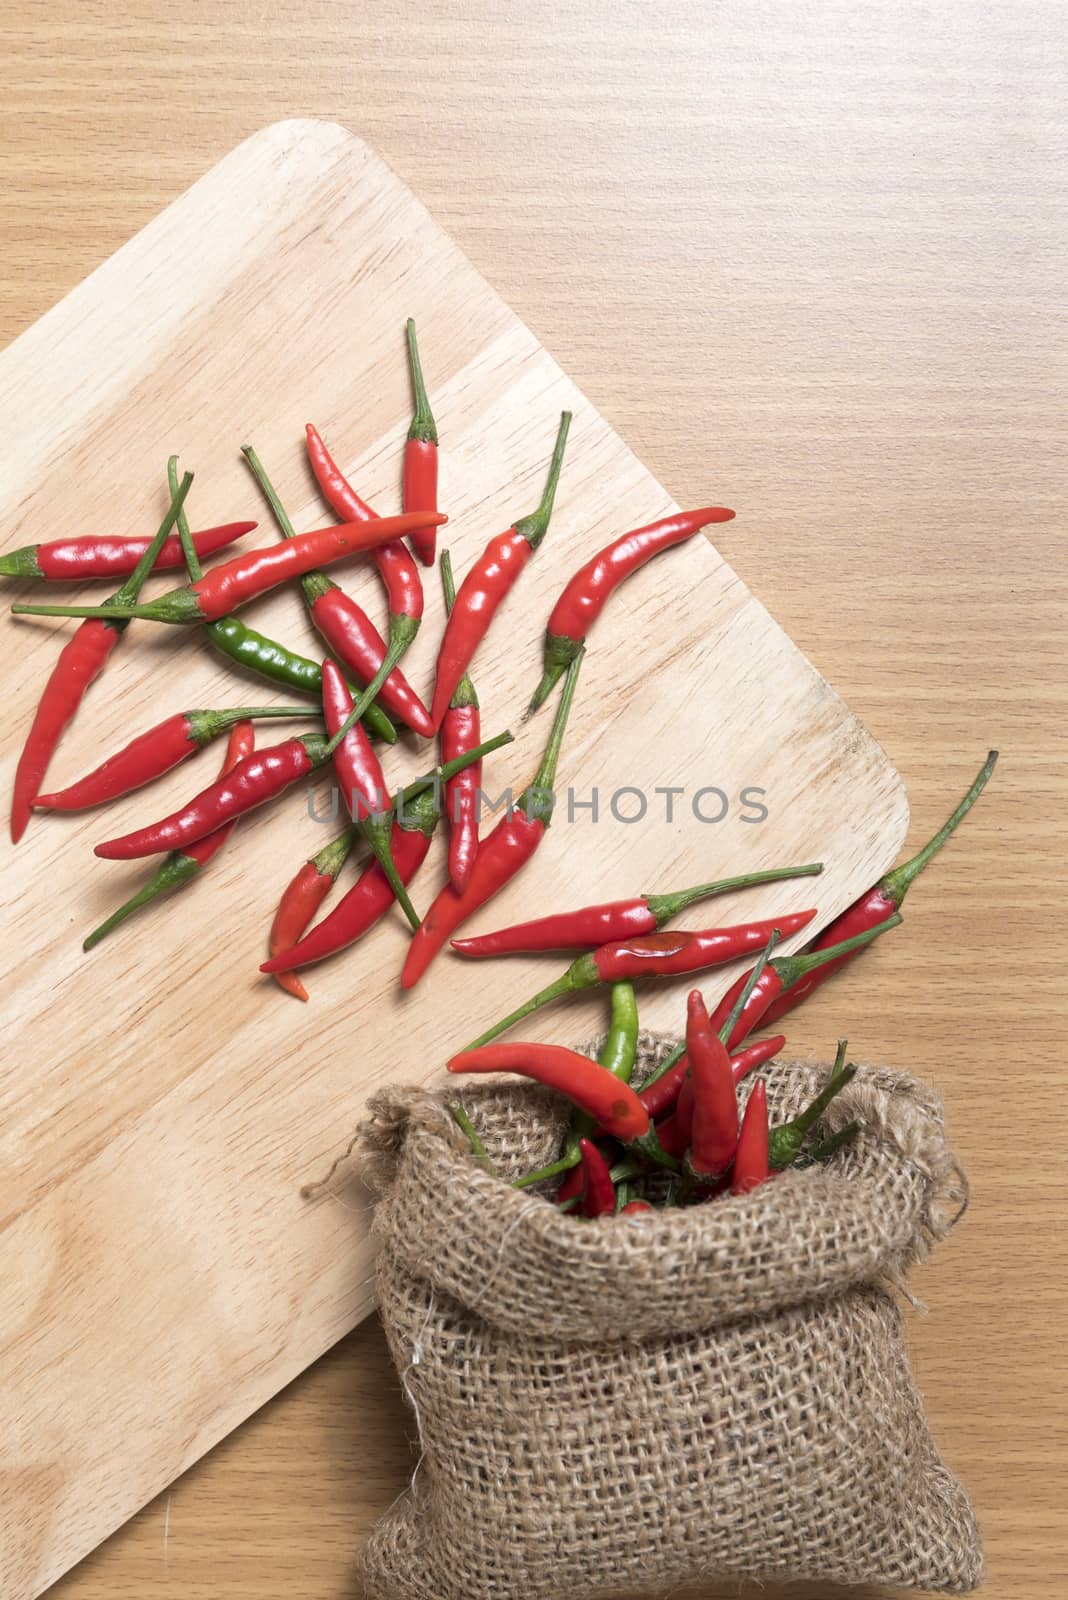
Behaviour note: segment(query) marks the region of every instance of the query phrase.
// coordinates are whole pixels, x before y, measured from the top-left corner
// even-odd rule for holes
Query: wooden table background
[[[859,1056],[909,1067],[939,1083],[974,1192],[970,1216],[917,1279],[930,1314],[908,1319],[911,1351],[940,1445],[971,1488],[987,1538],[988,1592],[999,1600],[1047,1600],[1065,1577],[1065,1385],[1064,978],[1053,906],[1065,859],[1064,301],[1065,7],[1026,0],[744,3],[440,0],[432,8],[322,0],[282,4],[0,0],[0,343],[15,336],[249,131],[281,116],[314,114],[346,123],[380,150],[662,481],[683,502],[718,496],[746,512],[716,543],[891,753],[909,785],[916,843],[939,822],[992,744],[1003,751],[996,778],[967,828],[908,901],[909,931],[796,1016],[791,1043],[814,1057],[847,1031]],[[349,1600],[355,1547],[413,1469],[405,1415],[378,1325],[372,1319],[54,1588],[59,1600]]]

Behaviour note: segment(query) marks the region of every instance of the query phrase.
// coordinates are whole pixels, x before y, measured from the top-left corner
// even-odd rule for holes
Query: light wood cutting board
[[[332,836],[300,791],[247,821],[201,882],[82,957],[80,937],[144,878],[144,865],[98,862],[90,845],[162,813],[215,775],[219,748],[103,814],[38,818],[7,862],[3,891],[6,1034],[0,1081],[0,1588],[7,1600],[35,1595],[363,1317],[372,1304],[372,1257],[358,1193],[305,1203],[298,1192],[341,1149],[370,1089],[389,1079],[427,1079],[478,1028],[560,968],[527,960],[486,968],[445,957],[403,1002],[394,983],[406,940],[399,913],[345,958],[308,972],[309,1006],[287,998],[257,973],[274,904],[298,863]],[[443,445],[441,498],[452,519],[444,537],[462,574],[486,540],[536,504],[560,409],[576,413],[553,527],[476,661],[485,730],[514,726],[518,741],[488,764],[487,789],[520,788],[535,766],[550,712],[521,727],[518,716],[538,675],[540,628],[563,577],[613,534],[667,512],[671,500],[380,159],[340,126],[297,120],[273,125],[241,146],[0,356],[3,549],[66,532],[151,530],[165,505],[164,459],[174,449],[198,475],[189,501],[194,526],[256,514],[264,541],[276,537],[237,451],[254,441],[300,528],[326,521],[302,457],[303,423],[314,418],[363,492],[385,510],[398,507],[400,450],[411,412],[402,323],[415,315]],[[691,913],[690,925],[818,904],[824,923],[894,859],[908,822],[902,784],[881,750],[707,542],[696,540],[656,562],[615,599],[593,636],[561,768],[566,794],[535,865],[472,925],[484,929],[559,906],[820,857],[827,873]],[[135,624],[61,747],[50,777],[66,783],[161,715],[186,707],[281,701],[264,684],[240,683],[195,634]],[[68,625],[5,620],[4,792],[36,700]],[[318,650],[297,598],[287,592],[257,606],[249,620],[311,654]],[[442,606],[434,574],[427,574],[427,623],[409,658],[411,677],[427,695]],[[544,1014],[536,1036],[573,1041],[600,1027],[597,1002]],[[645,1026],[676,1029],[686,980],[642,994]],[[705,499],[733,503],[729,464],[711,443]],[[334,571],[382,622],[384,609],[374,572]],[[691,803],[700,788],[725,792],[725,819],[699,822]],[[387,762],[391,779],[420,771],[427,757],[409,740]],[[423,907],[440,877],[441,840],[413,893]],[[741,505],[724,538],[749,538],[760,508]],[[682,788],[669,823],[661,788]],[[760,789],[764,821],[739,796]]]

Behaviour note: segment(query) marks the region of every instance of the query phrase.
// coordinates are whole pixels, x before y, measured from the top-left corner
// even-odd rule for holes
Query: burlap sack
[[[824,1121],[830,1129],[860,1114],[868,1125],[859,1142],[824,1167],[788,1172],[748,1196],[646,1217],[576,1223],[533,1192],[511,1189],[505,1181],[554,1158],[565,1117],[559,1098],[532,1086],[455,1085],[451,1097],[389,1089],[374,1098],[359,1143],[364,1177],[375,1191],[382,1321],[417,1424],[421,1455],[410,1487],[373,1530],[360,1559],[367,1600],[576,1600],[634,1590],[654,1594],[686,1580],[729,1576],[887,1584],[961,1593],[976,1587],[982,1571],[978,1532],[967,1496],[934,1447],[903,1348],[899,1311],[888,1290],[946,1232],[965,1201],[963,1176],[946,1147],[939,1100],[905,1074],[864,1067]],[[796,1113],[826,1080],[827,1068],[777,1063],[766,1072],[773,1123]],[[484,1171],[448,1114],[446,1100],[461,1096],[500,1176]],[[665,1044],[645,1037],[637,1070],[651,1070]]]

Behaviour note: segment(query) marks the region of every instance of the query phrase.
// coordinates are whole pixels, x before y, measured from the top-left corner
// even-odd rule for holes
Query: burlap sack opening
[[[865,1135],[826,1167],[787,1173],[748,1196],[656,1216],[578,1224],[534,1194],[504,1182],[554,1157],[566,1114],[558,1099],[532,1086],[458,1085],[450,1096],[389,1089],[373,1099],[360,1144],[364,1175],[378,1193],[379,1299],[390,1347],[417,1419],[422,1455],[411,1487],[373,1531],[360,1560],[368,1600],[543,1600],[648,1592],[704,1576],[875,1582],[952,1592],[973,1589],[982,1571],[978,1534],[968,1499],[935,1450],[907,1364],[897,1307],[887,1291],[948,1229],[966,1200],[963,1175],[947,1149],[938,1097],[908,1075],[865,1067],[825,1120],[828,1129],[863,1115]],[[826,1080],[827,1068],[777,1064],[766,1073],[773,1122],[795,1114]],[[447,1100],[461,1095],[500,1176],[485,1172],[448,1114]],[[650,1071],[665,1044],[645,1038],[639,1068]]]

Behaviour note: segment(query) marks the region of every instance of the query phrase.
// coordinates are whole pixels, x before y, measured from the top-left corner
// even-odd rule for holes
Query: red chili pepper
[[[311,572],[302,579],[303,595],[316,627],[339,660],[366,684],[353,719],[360,719],[377,698],[424,738],[432,732],[429,713],[397,665],[419,630],[423,604],[421,584],[415,564],[399,542],[395,546],[402,567],[409,568],[414,581],[414,594],[403,580],[401,604],[409,608],[403,615],[395,614],[392,594],[390,601],[390,641],[388,646],[362,607],[322,572]],[[296,538],[294,528],[255,451],[246,445],[243,451],[286,539]],[[375,518],[358,518],[369,523]]]
[[[438,434],[426,392],[413,319],[409,318],[406,327],[409,356],[415,399],[415,410],[405,446],[403,477],[403,506],[406,511],[437,510],[438,456]],[[435,559],[435,532],[430,531],[412,536],[412,546],[425,566],[433,566]]]
[[[406,990],[414,986],[455,929],[515,877],[532,857],[550,824],[555,803],[554,785],[559,755],[582,660],[577,658],[570,671],[536,778],[481,844],[462,895],[447,882],[435,899],[410,944],[400,980]]]
[[[993,750],[963,799],[944,825],[915,856],[889,873],[864,894],[817,936],[811,947],[814,952],[824,950],[885,921],[899,909],[912,882],[947,841],[975,802],[991,775],[999,752]],[[848,954],[817,969],[774,1002],[765,1013],[764,1022],[771,1023],[798,1005],[853,956]]]
[[[688,1057],[684,1052],[667,1072],[648,1086],[639,1090],[639,1097],[652,1117],[660,1117],[676,1103],[689,1068]],[[750,1045],[730,1058],[734,1081],[736,1086],[751,1072],[777,1055],[786,1044],[786,1036],[776,1035]]]
[[[572,1167],[565,1173],[558,1186],[554,1199],[555,1205],[562,1205],[572,1199],[577,1198],[581,1195],[584,1181],[583,1167],[579,1164]]]
[[[167,856],[147,884],[100,924],[83,942],[83,951],[89,951],[131,914],[164,894],[196,877],[227,842],[235,825],[235,821],[229,821],[210,834]],[[225,776],[253,752],[255,739],[253,724],[244,721],[232,728],[220,775]]]
[[[369,865],[333,911],[290,950],[276,956],[261,966],[260,971],[276,973],[312,964],[348,946],[368,931],[394,903],[393,891],[376,861]],[[440,814],[440,781],[446,781],[451,769],[447,766],[438,770],[436,784],[420,780],[402,791],[397,801],[390,843],[394,862],[405,886],[410,882],[426,857]],[[478,760],[512,738],[506,732],[457,759],[464,761]]]
[[[434,728],[440,727],[444,714],[497,610],[542,541],[548,529],[572,413],[563,412],[542,501],[535,512],[516,522],[506,532],[491,539],[464,579],[447,623],[438,654],[431,717]]]
[[[767,920],[725,928],[643,936],[634,940],[611,943],[577,958],[564,973],[472,1042],[473,1049],[500,1035],[520,1019],[556,999],[607,982],[628,978],[673,976],[728,962],[765,945],[775,929],[785,938],[799,931],[817,914],[813,908]]]
[[[66,607],[16,604],[11,609],[15,614],[85,617],[125,620],[135,618],[180,625],[216,620],[277,587],[312,570],[369,550],[429,525],[439,526],[448,520],[443,514],[416,513],[384,518],[358,525],[343,524],[299,534],[285,544],[255,549],[219,565],[191,585],[172,590],[149,603],[123,608],[113,600],[98,607]]]
[[[860,949],[885,932],[898,925],[903,919],[895,912],[888,920],[826,950],[780,957],[768,963],[741,1010],[726,1042],[730,1050],[736,1049],[765,1018],[772,1002],[820,966]],[[752,973],[746,973],[731,986],[719,1002],[712,1016],[713,1028],[721,1029],[749,980]]]
[[[332,755],[342,797],[351,816],[365,838],[413,929],[418,929],[420,922],[392,857],[390,846],[393,816],[382,769],[366,732],[359,720],[352,720],[353,699],[339,667],[328,658],[323,664],[323,710],[330,741],[327,748]]]
[[[137,737],[79,781],[62,790],[37,796],[35,809],[70,812],[102,804],[129,793],[161,776],[241,721],[280,718],[309,718],[309,711],[306,707],[244,707],[220,711],[196,709],[176,714]]]
[[[704,1002],[698,990],[692,990],[688,998],[686,1043],[690,1064],[690,1081],[693,1087],[693,1111],[690,1146],[690,1168],[695,1176],[718,1178],[730,1167],[738,1143],[739,1123],[734,1081],[726,1048],[712,1027]]]
[[[391,693],[401,694],[401,686],[413,720],[398,710],[413,732],[429,738],[433,731],[430,713],[406,680],[394,669],[418,632],[424,604],[419,569],[399,540],[373,551],[373,557],[385,588],[390,614],[390,646],[385,646],[377,629],[366,619],[381,647],[376,673],[369,675],[365,696],[369,703],[389,683]],[[326,502],[337,517],[354,522],[376,522],[376,515],[345,478],[310,421],[306,429],[311,466]],[[412,530],[412,543],[420,536],[420,530]],[[433,527],[427,533],[433,545]]]
[[[398,636],[413,620],[417,622],[422,617],[424,604],[422,585],[417,566],[403,544],[396,542],[374,549],[371,553],[386,589],[390,616],[390,646],[394,646]],[[323,496],[341,520],[357,523],[376,520],[376,513],[353,489],[340,471],[315,428],[308,423],[306,429],[309,460]],[[433,531],[425,518],[420,529],[412,529],[413,543],[421,531]]]
[[[614,1214],[616,1206],[616,1192],[608,1164],[598,1148],[589,1139],[581,1139],[578,1144],[581,1152],[582,1192],[582,1214],[589,1218]]]
[[[761,884],[817,874],[823,870],[821,862],[801,866],[757,872],[706,884],[669,895],[648,895],[591,906],[530,921],[479,936],[451,941],[452,948],[464,956],[479,958],[508,954],[574,949],[594,949],[607,944],[652,933],[699,900]]]
[[[348,828],[313,857],[306,861],[284,890],[269,933],[269,949],[272,956],[291,949],[299,941],[333,886],[359,834],[355,826]],[[300,1000],[307,1001],[308,993],[303,983],[293,972],[283,972],[275,976],[280,987]]]
[[[650,1131],[651,1120],[632,1089],[595,1061],[572,1050],[556,1045],[529,1043],[512,1043],[461,1052],[450,1059],[446,1066],[451,1073],[511,1072],[532,1079],[560,1091],[575,1105],[589,1114],[614,1137],[624,1142],[640,1139]]]
[[[132,573],[153,541],[145,537],[87,537],[71,538],[24,546],[0,557],[0,576],[58,581],[81,581],[119,577]],[[257,522],[245,521],[217,526],[191,534],[200,558],[206,558],[255,529]],[[180,539],[171,535],[163,543],[152,568],[154,572],[185,567]]]
[[[463,894],[478,852],[479,800],[482,772],[481,763],[474,763],[447,783],[445,794],[445,813],[450,830],[448,861],[449,880],[457,893]],[[465,674],[454,692],[440,728],[440,745],[442,760],[447,762],[478,745],[481,731],[479,701],[470,677]],[[440,563],[447,611],[451,611],[455,596],[449,551],[443,549]]]
[[[227,775],[197,794],[184,806],[159,821],[95,847],[95,854],[106,859],[130,859],[185,847],[229,821],[277,796],[326,760],[326,739],[313,734],[291,739],[246,758]]]
[[[618,1215],[623,1216],[643,1214],[649,1214],[653,1213],[653,1208],[647,1201],[640,1199],[634,1199],[621,1208]]]
[[[24,745],[15,773],[10,828],[13,842],[17,843],[24,833],[50,761],[62,735],[75,714],[88,687],[98,677],[136,608],[135,602],[178,515],[193,479],[187,472],[172,499],[166,516],[129,577],[108,602],[109,621],[86,621],[63,648],[46,685]]]
[[[695,511],[677,513],[628,533],[609,544],[574,574],[558,598],[548,621],[544,647],[544,673],[527,710],[528,717],[539,708],[585,641],[589,630],[618,586],[658,553],[687,540],[708,524],[732,520],[735,511],[721,507],[706,507]]]
[[[769,1162],[769,1134],[766,1084],[759,1079],[753,1087],[743,1115],[731,1178],[731,1192],[737,1195],[746,1194],[766,1181],[770,1175]]]

